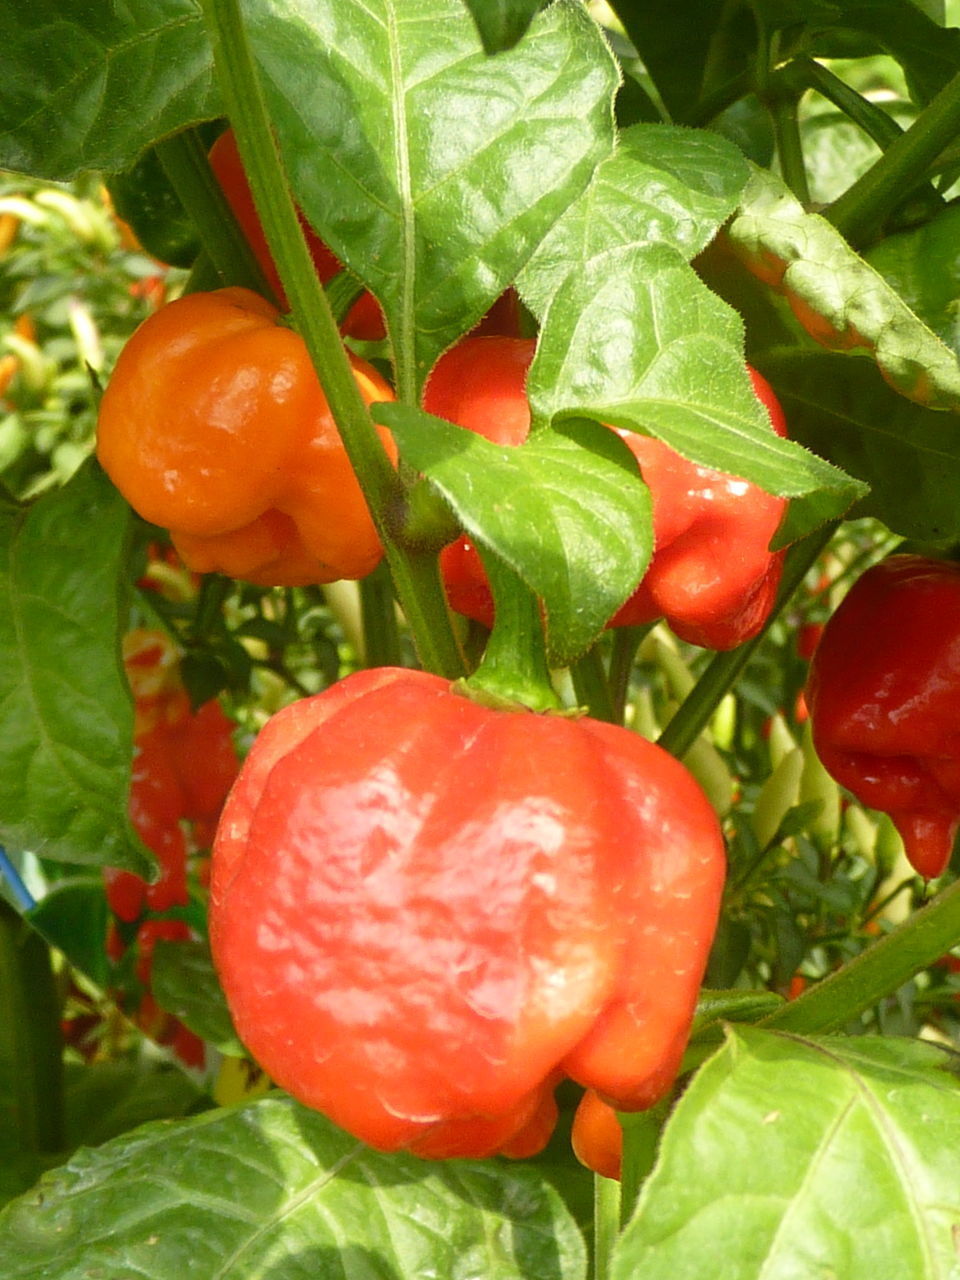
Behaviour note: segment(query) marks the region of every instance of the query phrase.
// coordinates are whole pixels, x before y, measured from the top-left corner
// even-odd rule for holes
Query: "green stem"
[[[817,92],[829,101],[860,128],[882,150],[886,150],[904,131],[901,125],[886,111],[869,100],[852,88],[831,70],[813,58],[804,57],[796,59],[787,70],[792,79]]]
[[[619,1113],[619,1119],[624,1132],[621,1180],[621,1223],[625,1226],[634,1213],[643,1184],[654,1166],[661,1131],[669,1110],[671,1099],[667,1098],[647,1111],[635,1113]]]
[[[539,601],[518,575],[493,553],[477,548],[494,597],[495,623],[479,666],[473,674],[460,684],[468,695],[485,704],[508,709],[524,708],[538,712],[559,710],[562,704],[553,687],[547,662]]]
[[[594,1280],[610,1280],[614,1250],[619,1233],[621,1192],[620,1182],[594,1173]]]
[[[638,649],[644,638],[657,623],[653,622],[643,626],[615,628],[612,651],[610,661],[609,684],[617,724],[623,724],[630,688],[630,678]]]
[[[881,158],[825,211],[824,215],[854,247],[866,243],[881,225],[888,214],[902,202],[904,195],[924,179],[930,166],[945,147],[954,140],[960,127],[960,72],[935,97],[911,126],[889,145]]]
[[[454,679],[464,671],[463,657],[451,626],[435,555],[405,550],[391,535],[391,522],[405,501],[404,486],[385,449],[357,385],[328,300],[319,284],[276,148],[263,93],[241,17],[238,0],[203,0],[204,14],[213,49],[218,80],[259,215],[298,328],[304,340],[384,546],[398,596],[403,607],[421,661],[427,669]]]
[[[47,943],[0,897],[0,1075],[5,1085],[4,1109],[11,1114],[13,1148],[23,1154],[56,1152],[64,1148],[62,1054],[59,1007]]]
[[[758,1023],[767,1028],[810,1034],[823,1033],[841,1028],[859,1016],[862,1012],[897,990],[917,973],[926,968],[960,941],[960,884],[958,880],[892,932],[879,940],[855,958],[792,1001],[786,1003]]]
[[[595,644],[571,666],[570,673],[579,706],[586,706],[590,716],[596,719],[617,724],[622,722],[617,716],[602,659],[598,648]]]
[[[155,144],[157,155],[181,202],[198,229],[204,249],[204,260],[219,278],[213,289],[225,284],[245,286],[276,303],[273,292],[208,162],[206,150],[196,130],[185,130]]]
[[[734,683],[755,653],[771,623],[778,616],[832,537],[837,525],[832,523],[822,527],[791,548],[787,556],[777,598],[763,631],[753,639],[733,650],[715,655],[658,740],[659,745],[678,758],[683,757],[707,724],[723,696]]]
[[[798,99],[795,95],[783,96],[778,94],[766,103],[773,127],[781,173],[788,187],[804,206],[808,206],[811,199],[800,134],[798,114]]]
[[[382,564],[377,570],[360,581],[359,589],[364,640],[365,662],[370,667],[402,665],[400,638],[395,609],[395,600],[389,574]]]

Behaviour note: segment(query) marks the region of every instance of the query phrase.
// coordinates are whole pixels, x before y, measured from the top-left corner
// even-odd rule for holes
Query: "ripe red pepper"
[[[759,633],[774,603],[784,556],[767,549],[786,508],[786,500],[762,492],[757,486],[683,459],[663,442],[631,431],[618,431],[637,459],[652,496],[655,553],[641,584],[610,621],[611,626],[640,625],[663,617],[680,638],[716,651],[734,648]],[[526,440],[531,420],[523,384],[536,347],[533,339],[470,336],[446,353],[436,365],[425,388],[424,409],[502,444],[514,446]],[[465,538],[443,550],[440,564],[451,608],[488,626],[493,624],[493,601],[478,555]],[[755,392],[770,414],[772,430],[785,437],[784,416],[769,384],[753,369],[749,369]]]
[[[274,715],[255,742],[225,807],[213,851],[210,933],[216,963],[239,1033],[268,1074],[292,1094],[381,1151],[405,1148],[431,1158],[533,1153],[545,1144],[555,1120],[554,1084],[566,1074],[627,1109],[646,1109],[668,1090],[680,1065],[718,912],[726,860],[717,818],[682,764],[637,734],[589,719],[496,710],[476,704],[436,675],[384,667],[359,673]]]
[[[813,656],[806,692],[816,750],[825,768],[864,804],[889,814],[904,841],[907,857],[920,875],[933,879],[947,868],[960,817],[960,565],[901,553],[871,568],[860,577],[826,625]]]

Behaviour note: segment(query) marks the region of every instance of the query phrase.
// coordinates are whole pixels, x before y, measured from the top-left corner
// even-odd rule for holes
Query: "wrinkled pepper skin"
[[[769,546],[786,509],[786,500],[764,493],[757,486],[688,461],[659,440],[626,430],[617,430],[638,460],[652,497],[655,552],[641,584],[611,620],[610,626],[641,625],[664,617],[679,638],[716,651],[737,647],[760,632],[774,603],[782,569],[783,553],[770,553]],[[523,384],[536,347],[533,339],[468,337],[444,355],[431,374],[423,396],[426,411],[477,432],[499,444],[518,445],[526,439],[531,421]],[[451,608],[489,627],[493,622],[493,602],[479,556],[463,537],[441,553],[441,568]],[[755,392],[769,414],[776,434],[786,436],[784,416],[770,386],[754,369],[749,369]]]
[[[287,310],[287,300],[254,201],[252,192],[242,164],[233,130],[228,128],[214,142],[208,157],[212,169],[255,257],[282,307]],[[385,338],[385,327],[381,308],[371,293],[365,292],[353,304],[342,325],[343,333],[361,340],[379,340]],[[312,230],[299,210],[298,215],[318,278],[322,284],[327,284],[341,269],[342,264],[328,247]]]
[[[380,1151],[406,1148],[424,1157],[531,1155],[545,1144],[555,1121],[554,1086],[564,1074],[596,1089],[623,1109],[645,1109],[666,1093],[680,1065],[717,916],[725,868],[723,840],[714,813],[683,765],[638,735],[594,720],[491,710],[459,694],[443,678],[417,671],[383,668],[360,672],[275,714],[258,737],[227,802],[214,845],[209,926],[214,957],[239,1034],[272,1079]]]
[[[866,571],[858,580],[827,623],[813,656],[806,692],[816,750],[826,770],[864,804],[889,815],[903,839],[908,859],[919,874],[931,879],[946,870],[960,818],[960,565],[899,553]]]
[[[304,585],[365,576],[379,563],[383,549],[301,336],[279,324],[277,309],[248,289],[229,288],[186,296],[164,306],[139,327],[123,349],[100,405],[97,448],[99,461],[134,509],[146,519],[169,530],[175,547],[187,567],[198,572],[216,571],[260,585]],[[350,356],[355,378],[366,403],[394,398],[388,385],[366,361]],[[388,431],[379,434],[393,459],[397,455]]]

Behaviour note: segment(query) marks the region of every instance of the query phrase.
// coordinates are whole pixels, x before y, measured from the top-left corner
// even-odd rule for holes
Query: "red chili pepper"
[[[620,429],[619,434],[637,458],[652,495],[655,553],[641,584],[608,624],[612,626],[639,625],[664,617],[678,637],[717,651],[736,647],[759,632],[771,610],[781,575],[783,554],[767,550],[786,508],[786,500],[764,493],[757,486],[685,460],[661,441]],[[502,444],[516,447],[526,439],[531,421],[524,385],[536,345],[533,339],[470,336],[446,353],[435,367],[425,388],[424,409]],[[441,570],[451,608],[491,627],[494,603],[478,555],[463,537],[441,553]],[[786,436],[783,414],[769,385],[755,370],[749,369],[755,392],[770,414],[773,431]]]
[[[960,592],[960,565],[901,553],[864,572],[828,622],[813,657],[806,693],[817,753],[826,769],[864,804],[889,814],[903,839],[908,858],[919,874],[930,879],[941,874],[948,864],[960,817]]]
[[[292,1094],[380,1150],[405,1148],[428,1157],[532,1153],[545,1143],[554,1121],[553,1085],[566,1074],[628,1109],[646,1109],[669,1089],[681,1061],[718,912],[725,860],[718,819],[682,764],[637,734],[591,719],[491,710],[457,693],[446,680],[422,672],[387,668],[363,671],[274,715],[256,740],[225,807],[213,853],[210,924],[214,956],[239,1033],[268,1074]]]

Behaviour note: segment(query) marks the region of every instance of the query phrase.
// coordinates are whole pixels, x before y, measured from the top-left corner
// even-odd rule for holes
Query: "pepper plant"
[[[960,178],[960,8],[953,1],[585,0],[147,0],[135,6],[14,0],[0,12],[0,544],[0,1270],[5,1277],[442,1275],[569,1280],[719,1274],[731,1277],[952,1275],[960,1197],[957,807],[955,549],[960,543],[957,203]],[[854,582],[881,579],[911,565],[889,610],[840,606]],[[938,829],[935,859],[903,847],[904,812],[914,833]],[[909,599],[913,579],[946,584],[941,607]]]

